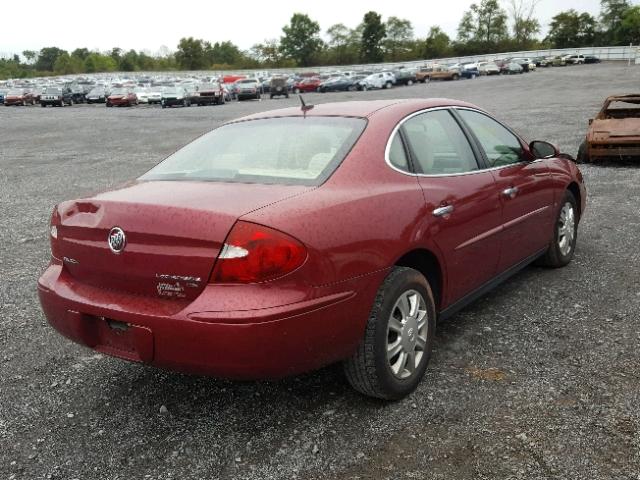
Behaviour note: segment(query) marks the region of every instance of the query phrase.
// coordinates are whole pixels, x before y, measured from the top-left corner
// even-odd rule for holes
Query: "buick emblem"
[[[126,237],[124,232],[121,228],[117,227],[113,227],[110,231],[108,237],[108,242],[110,250],[114,253],[117,254],[121,253],[125,247],[126,243]]]

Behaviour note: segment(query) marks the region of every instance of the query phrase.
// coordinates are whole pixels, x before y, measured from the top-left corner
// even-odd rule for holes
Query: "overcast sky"
[[[374,10],[382,14],[384,19],[392,15],[412,20],[416,36],[425,36],[432,25],[439,25],[454,38],[462,14],[472,4],[473,0],[410,0],[400,1],[378,0],[355,1],[351,0],[272,1],[268,0],[196,1],[179,2],[140,0],[112,0],[105,2],[69,0],[61,2],[35,0],[28,3],[29,16],[19,15],[12,21],[4,21],[0,31],[0,53],[19,53],[26,49],[36,50],[48,46],[55,46],[68,50],[83,47],[100,50],[107,50],[117,46],[125,49],[148,50],[155,54],[163,44],[173,51],[181,37],[192,36],[213,42],[230,40],[244,50],[264,40],[281,37],[283,27],[295,12],[305,13],[320,24],[323,34],[332,24],[343,23],[349,27],[356,27],[366,11]],[[545,31],[550,20],[557,12],[572,8],[598,15],[600,0],[541,0],[537,9],[537,15]],[[507,8],[508,0],[501,0],[503,7]],[[11,13],[6,7],[3,17]]]

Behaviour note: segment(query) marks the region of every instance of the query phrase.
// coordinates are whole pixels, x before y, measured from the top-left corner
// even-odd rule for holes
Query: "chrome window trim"
[[[511,164],[488,168],[483,169],[481,168],[467,172],[440,174],[424,174],[405,171],[393,165],[390,160],[389,156],[392,140],[404,123],[416,116],[434,111],[455,109],[472,111],[493,118],[483,111],[478,109],[462,106],[442,106],[438,107],[433,107],[414,112],[401,119],[392,131],[387,141],[385,152],[385,163],[393,170],[408,176],[432,178],[445,177],[453,177],[477,174],[499,170],[519,165],[535,163],[543,159],[537,159],[531,162],[523,161]],[[521,138],[501,123],[494,119],[498,123],[511,133],[520,141]]]

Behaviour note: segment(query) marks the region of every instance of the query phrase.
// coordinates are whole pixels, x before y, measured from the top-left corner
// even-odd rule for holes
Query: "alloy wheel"
[[[428,322],[427,306],[423,296],[415,290],[408,290],[401,294],[391,311],[387,331],[387,343],[386,348],[388,365],[393,375],[399,379],[407,379],[417,370],[423,359],[427,344]]]
[[[573,243],[575,236],[575,213],[573,205],[569,202],[566,202],[563,206],[559,216],[558,227],[558,246],[560,251],[563,256],[567,256],[573,247]]]

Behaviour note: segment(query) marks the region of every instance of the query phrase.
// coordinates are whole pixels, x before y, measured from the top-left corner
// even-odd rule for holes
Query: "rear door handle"
[[[504,190],[502,191],[503,195],[507,197],[512,199],[516,197],[519,192],[519,188],[517,187],[511,187]]]
[[[452,205],[445,205],[438,208],[437,208],[432,212],[435,217],[442,217],[448,215],[454,211],[454,206]]]

